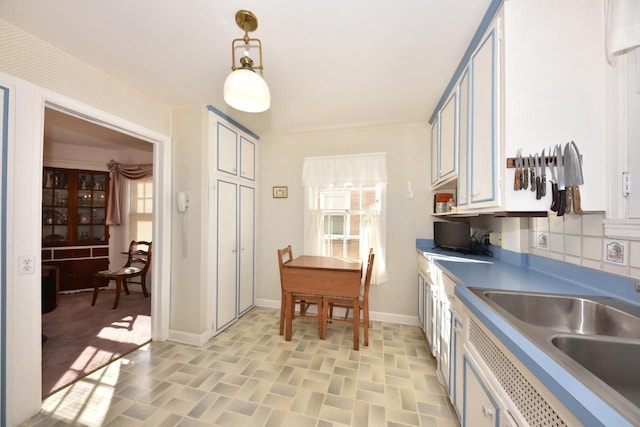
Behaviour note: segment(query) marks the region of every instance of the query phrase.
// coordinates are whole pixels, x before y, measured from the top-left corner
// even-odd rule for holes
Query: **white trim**
[[[606,219],[603,221],[604,227],[604,235],[609,238],[629,240],[640,240],[640,219]]]
[[[155,209],[158,214],[154,219],[154,231],[156,236],[154,244],[153,282],[152,319],[151,331],[153,340],[167,340],[170,309],[169,290],[170,285],[171,213],[170,205],[172,141],[169,137],[67,97],[7,74],[0,72],[0,79],[3,85],[12,87],[12,102],[9,113],[10,118],[7,193],[7,242],[11,242],[7,247],[7,367],[7,408],[6,419],[7,425],[15,425],[38,412],[42,404],[41,383],[42,379],[41,362],[40,274],[17,276],[16,259],[22,255],[34,255],[37,268],[41,263],[41,214],[44,116],[45,106],[53,104],[69,110],[82,112],[82,118],[93,117],[102,124],[110,123],[119,130],[127,129],[142,139],[154,143],[154,163],[159,171],[160,178],[154,189],[158,195]],[[21,233],[21,239],[13,239],[14,233]]]
[[[200,347],[208,342],[214,335],[213,330],[209,330],[199,334],[190,333],[186,332],[173,330],[169,330],[168,336],[168,340],[175,342],[196,346],[196,347]]]

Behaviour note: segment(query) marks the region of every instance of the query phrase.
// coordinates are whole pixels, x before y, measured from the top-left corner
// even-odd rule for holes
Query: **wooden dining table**
[[[354,349],[358,351],[359,345],[359,301],[362,272],[362,260],[358,258],[349,258],[302,255],[284,264],[282,283],[285,296],[285,339],[290,342],[292,333],[293,304],[292,293],[311,294],[315,295],[341,297],[352,299],[354,318],[353,327]],[[323,307],[318,307],[320,323],[320,338],[325,339],[326,323]]]

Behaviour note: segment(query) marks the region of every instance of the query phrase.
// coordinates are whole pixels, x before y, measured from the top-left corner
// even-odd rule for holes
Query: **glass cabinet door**
[[[42,216],[43,227],[42,234],[43,242],[49,244],[62,244],[68,241],[69,196],[69,173],[56,170],[45,169],[43,173],[43,183]]]
[[[44,168],[43,173],[42,214],[42,236],[43,242],[46,246],[67,245],[80,245],[105,243],[108,238],[108,228],[105,224],[106,212],[107,185],[108,181],[107,174],[102,172],[81,171],[64,169]]]

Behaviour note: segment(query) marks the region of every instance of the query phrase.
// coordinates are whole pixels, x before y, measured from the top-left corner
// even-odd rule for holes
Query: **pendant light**
[[[241,111],[256,113],[268,110],[270,106],[270,92],[267,84],[261,75],[263,69],[262,60],[262,48],[260,40],[255,38],[249,38],[248,33],[256,30],[258,25],[257,17],[252,12],[245,10],[238,10],[235,19],[237,24],[244,32],[244,37],[232,40],[232,71],[224,82],[224,100],[230,106]],[[259,63],[256,67],[253,60],[249,55],[250,49],[257,47],[259,54]],[[239,45],[244,47],[244,53],[237,64],[235,52]]]

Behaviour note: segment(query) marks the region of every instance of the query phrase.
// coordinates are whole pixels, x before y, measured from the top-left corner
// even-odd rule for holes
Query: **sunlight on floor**
[[[121,368],[131,363],[129,359],[123,357],[71,385],[66,389],[51,396],[42,403],[42,413],[55,413],[54,418],[61,422],[77,424],[91,427],[103,425],[105,418],[113,403],[112,401],[116,385],[120,376]],[[148,345],[140,347],[140,351],[148,351]]]

